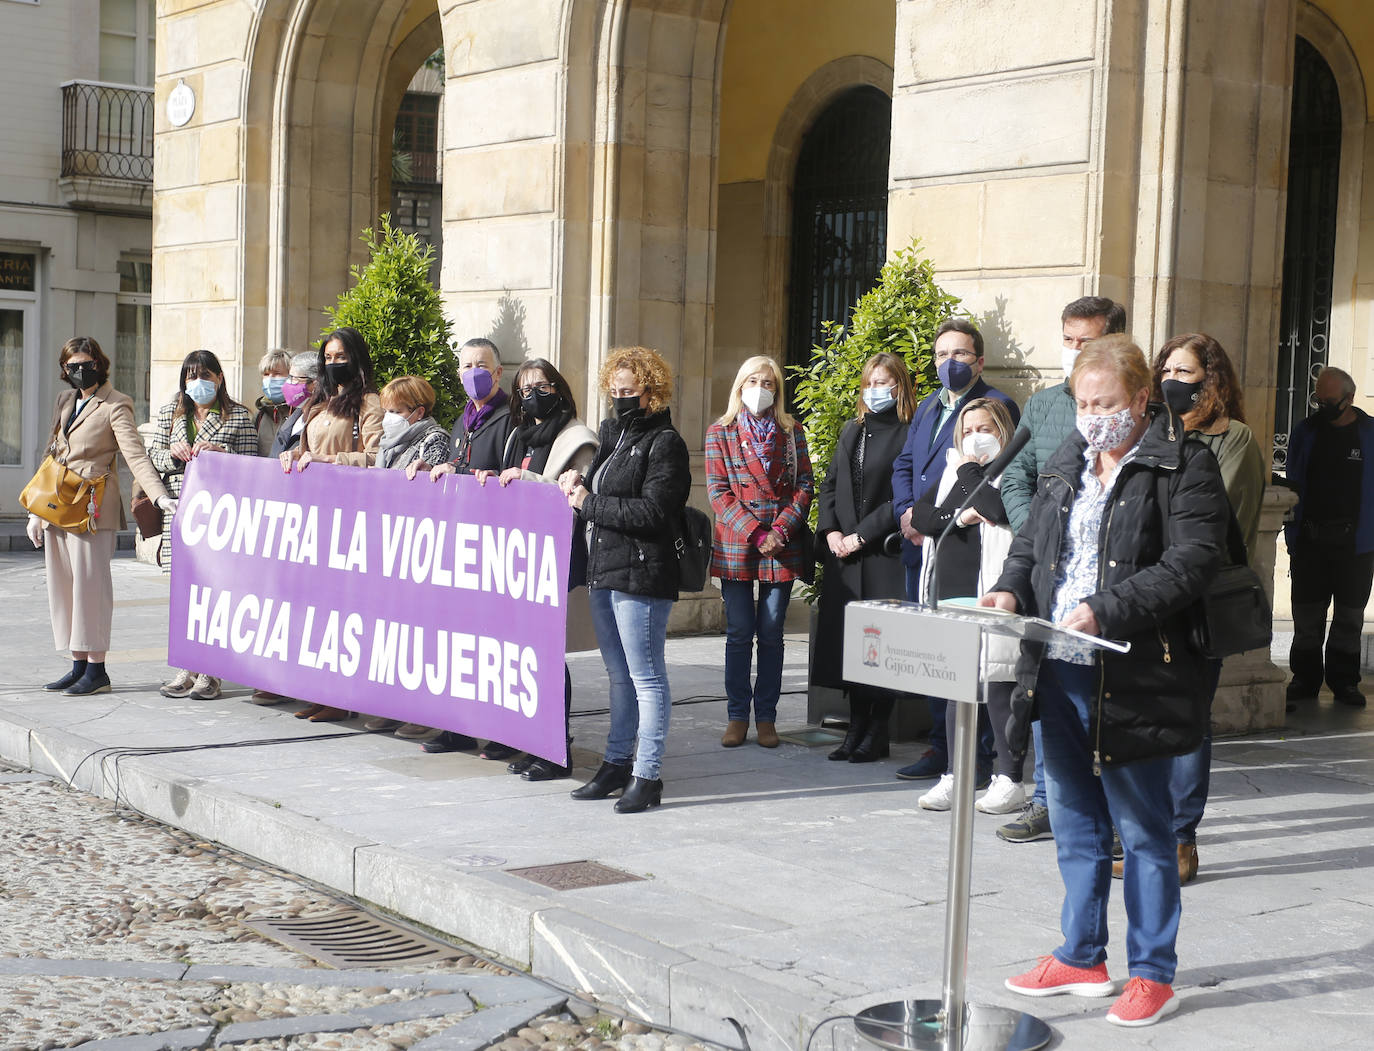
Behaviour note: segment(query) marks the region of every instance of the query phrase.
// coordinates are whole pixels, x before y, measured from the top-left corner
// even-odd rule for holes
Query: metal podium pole
[[[978,704],[960,702],[956,707],[953,755],[954,796],[952,801],[945,932],[942,1000],[897,1001],[868,1008],[855,1016],[856,1028],[868,1041],[891,1051],[1034,1051],[1050,1042],[1052,1032],[1045,1022],[1016,1010],[965,1002],[975,782]],[[988,683],[981,683],[983,705],[987,702]]]

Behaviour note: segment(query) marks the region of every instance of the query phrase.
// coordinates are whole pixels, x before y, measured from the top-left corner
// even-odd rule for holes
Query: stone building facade
[[[740,359],[758,351],[783,357],[823,301],[799,259],[858,257],[852,239],[894,247],[920,236],[946,285],[985,320],[993,381],[1021,394],[1058,379],[1058,309],[1072,297],[1099,292],[1126,303],[1137,339],[1150,348],[1177,331],[1208,330],[1230,349],[1243,378],[1250,421],[1280,463],[1287,423],[1306,403],[1312,371],[1327,361],[1348,368],[1369,397],[1374,224],[1366,70],[1374,70],[1374,11],[1353,0],[676,0],[163,0],[158,4],[153,262],[153,389],[165,392],[187,347],[220,349],[244,395],[263,347],[309,345],[360,252],[356,236],[391,201],[391,134],[405,89],[427,55],[443,51],[442,293],[460,336],[502,332],[505,345],[558,361],[594,418],[600,409],[591,380],[607,347],[637,343],[658,347],[676,368],[675,420],[696,450]],[[1277,670],[1258,660],[1227,665],[1234,727],[1281,721]],[[888,107],[890,149],[856,150],[842,135],[875,104]],[[170,92],[184,83],[197,99],[191,120],[174,128],[164,112]],[[829,204],[802,217],[802,180]],[[876,162],[879,201],[859,185]],[[1283,501],[1275,494],[1266,527],[1272,539]]]
[[[18,495],[41,459],[58,384],[57,352],[65,340],[76,333],[94,336],[112,360],[116,385],[134,398],[140,420],[148,419],[150,372],[154,42],[157,12],[150,0],[0,0],[0,34],[7,43],[6,60],[0,67],[0,143],[0,358],[0,518],[19,516]]]

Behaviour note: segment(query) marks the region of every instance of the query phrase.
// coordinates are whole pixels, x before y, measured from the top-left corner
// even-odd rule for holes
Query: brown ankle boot
[[[1196,877],[1198,868],[1198,855],[1195,843],[1179,843],[1177,849],[1180,884],[1182,885],[1192,881]]]
[[[747,721],[739,720],[730,720],[721,739],[721,746],[729,748],[738,747],[743,744],[746,739],[749,725]]]
[[[774,722],[760,722],[756,724],[757,742],[761,747],[772,749],[779,747],[780,741]]]

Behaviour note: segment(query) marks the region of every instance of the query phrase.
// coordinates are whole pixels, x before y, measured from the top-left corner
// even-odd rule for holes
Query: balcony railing
[[[154,122],[153,93],[152,89],[85,81],[71,81],[62,85],[63,107],[62,175],[92,177],[150,183],[153,175],[153,134]]]

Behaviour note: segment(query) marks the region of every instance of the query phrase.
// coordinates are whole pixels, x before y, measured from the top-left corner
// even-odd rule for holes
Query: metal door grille
[[[1288,440],[1293,426],[1311,412],[1315,375],[1328,363],[1341,140],[1341,115],[1339,91],[1330,67],[1312,45],[1300,37],[1296,38],[1277,377],[1273,470],[1282,473],[1287,467]]]
[[[813,345],[821,340],[824,321],[847,322],[855,301],[875,284],[886,254],[888,195],[887,191],[891,125],[891,99],[875,87],[856,87],[839,96],[822,113],[804,139],[796,167],[793,190],[792,255],[789,293],[788,366],[808,364]]]

